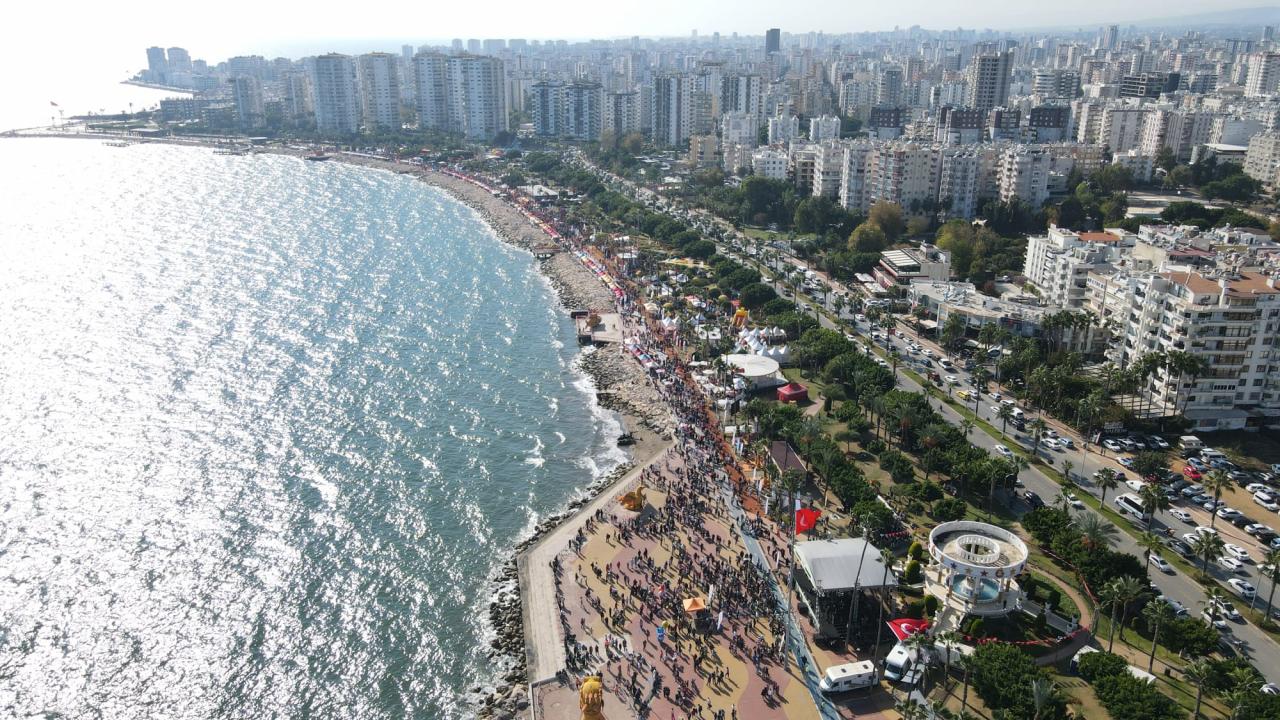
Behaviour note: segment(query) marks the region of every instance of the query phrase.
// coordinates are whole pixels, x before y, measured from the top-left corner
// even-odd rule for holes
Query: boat
[[[331,159],[331,156],[319,151],[311,154],[306,155],[305,159],[309,161],[326,161]]]
[[[110,141],[103,144],[109,147],[128,147],[134,144],[128,141],[120,140],[122,141]]]
[[[213,151],[214,155],[241,156],[247,155],[248,151],[244,149],[234,148],[230,149],[220,148]]]
[[[625,433],[617,438],[617,446],[629,446],[635,444],[636,440],[632,433]]]

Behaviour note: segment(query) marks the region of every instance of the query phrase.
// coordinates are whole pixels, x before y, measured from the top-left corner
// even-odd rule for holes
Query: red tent
[[[778,389],[777,394],[777,398],[779,402],[795,402],[800,403],[808,400],[807,392],[807,388],[800,384],[792,382]]]
[[[927,620],[907,618],[894,619],[887,623],[892,631],[899,641],[904,641],[910,636],[926,630],[930,624]]]

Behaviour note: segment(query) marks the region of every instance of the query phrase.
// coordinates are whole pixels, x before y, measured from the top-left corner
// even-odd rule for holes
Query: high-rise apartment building
[[[313,78],[312,82],[314,106],[317,130],[322,133],[335,134],[352,134],[359,131],[361,112],[361,104],[358,88],[356,63],[352,57],[342,54],[331,53],[315,57],[312,64]]]
[[[1005,105],[1008,98],[1010,78],[1012,70],[1013,56],[1012,50],[978,55],[972,59],[967,80],[969,93],[968,106],[986,110]]]
[[[240,127],[251,128],[260,127],[265,124],[265,117],[262,87],[258,79],[250,76],[238,76],[230,79],[237,123]]]
[[[401,126],[400,111],[400,90],[399,57],[388,53],[370,53],[359,57],[359,73],[363,120],[366,128],[397,129]]]
[[[420,127],[458,133],[475,140],[489,140],[509,127],[502,60],[497,58],[475,55],[451,55],[430,52],[417,54],[414,59],[416,95]]]
[[[828,115],[811,118],[809,125],[809,138],[811,142],[820,143],[829,140],[836,140],[840,138],[841,122],[839,117]]]
[[[894,65],[881,67],[877,77],[876,105],[889,108],[903,106],[904,71],[902,67]]]
[[[652,133],[655,144],[671,147],[682,147],[691,135],[694,117],[694,76],[677,73],[665,73],[654,78],[652,97]]]
[[[605,94],[603,99],[602,116],[602,137],[607,134],[611,134],[613,138],[619,139],[629,134],[642,132],[640,93],[636,91],[628,92],[612,92]]]
[[[1280,53],[1268,52],[1254,53],[1248,57],[1248,73],[1245,86],[1246,95],[1253,97],[1274,94],[1280,91]]]
[[[164,48],[154,46],[147,48],[146,52],[148,67],[147,78],[150,82],[157,83],[165,83],[168,67],[166,55]]]
[[[760,75],[752,73],[748,74],[727,74],[720,77],[720,105],[719,109],[721,114],[734,112],[751,114],[758,118],[762,117],[763,111],[762,81]]]
[[[532,85],[525,103],[531,115],[536,134],[550,137],[564,137],[582,140],[600,140],[603,124],[603,92],[600,83],[581,81],[570,83],[554,81],[544,81]]]
[[[765,50],[766,54],[780,52],[781,48],[780,41],[780,28],[771,28],[766,31],[765,38]]]
[[[170,47],[167,51],[167,69],[172,72],[189,73],[192,71],[192,63],[190,55],[186,49],[179,47]]]

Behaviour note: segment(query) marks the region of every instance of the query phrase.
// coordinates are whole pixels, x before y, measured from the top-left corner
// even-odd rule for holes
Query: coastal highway
[[[689,222],[716,241],[720,252],[770,274],[777,272],[746,252],[751,241],[726,222],[698,209],[690,209],[595,166],[582,155],[576,154],[577,161],[615,189],[649,206]],[[1280,645],[1249,622],[1231,623],[1227,632],[1242,641],[1241,652],[1261,671],[1268,681],[1280,683]],[[1059,433],[1073,437],[1077,448],[1066,453],[1044,450],[1055,458],[1053,464],[1059,468],[1068,459],[1076,465],[1073,471],[1081,490],[1099,497],[1100,491],[1087,479],[1101,466],[1123,471],[1114,459],[1082,448],[1081,438],[1062,425],[1044,418]],[[1152,584],[1167,597],[1179,603],[1195,617],[1204,608],[1206,595],[1201,585],[1178,570],[1173,574],[1166,574],[1152,568],[1150,575]],[[911,391],[922,391],[920,385],[904,372],[912,365],[908,342],[913,340],[939,354],[938,346],[904,330],[904,338],[891,337],[879,344],[884,349],[896,349],[901,356],[897,377],[898,387]],[[1025,489],[1035,492],[1047,503],[1051,503],[1060,495],[1060,484],[1033,466],[1019,473],[1019,479]],[[816,313],[821,326],[844,332],[855,331],[869,346],[869,328],[866,324],[832,320],[835,313],[830,294],[824,306],[826,313]],[[979,427],[968,436],[972,443],[993,453],[997,443],[1016,449],[1021,447],[1012,437],[997,439]],[[1258,543],[1233,526],[1219,522],[1225,540],[1249,548],[1251,553],[1260,558]],[[1143,558],[1143,551],[1135,541],[1132,527],[1121,527],[1114,548]],[[999,429],[1002,421],[995,418],[989,393],[982,392],[978,404],[978,415]],[[1013,494],[1003,492],[1001,500],[1018,516],[1032,508]],[[963,417],[947,403],[935,402],[935,408],[949,422],[959,425]],[[1258,577],[1254,566],[1249,566],[1249,580],[1258,590],[1263,603],[1269,585]],[[958,369],[952,372],[961,382],[956,388],[975,389],[970,375]],[[829,286],[852,297],[859,296],[837,281],[823,277]],[[812,312],[817,301],[802,295],[792,299]],[[1198,524],[1208,524],[1206,511],[1190,509]],[[1210,572],[1222,581],[1232,576],[1225,571],[1211,565]],[[1175,536],[1192,529],[1173,520]],[[788,257],[783,260],[798,269],[806,268],[798,259]],[[1130,491],[1124,485],[1108,494],[1108,501],[1118,493]],[[1095,512],[1086,507],[1072,511],[1078,514]],[[1165,517],[1163,513],[1156,519],[1157,531]],[[1247,604],[1235,598],[1236,605]]]

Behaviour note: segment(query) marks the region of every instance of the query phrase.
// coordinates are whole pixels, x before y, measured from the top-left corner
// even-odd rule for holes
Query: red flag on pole
[[[814,528],[821,513],[819,510],[803,508],[796,511],[796,532],[801,533],[806,532]]]

